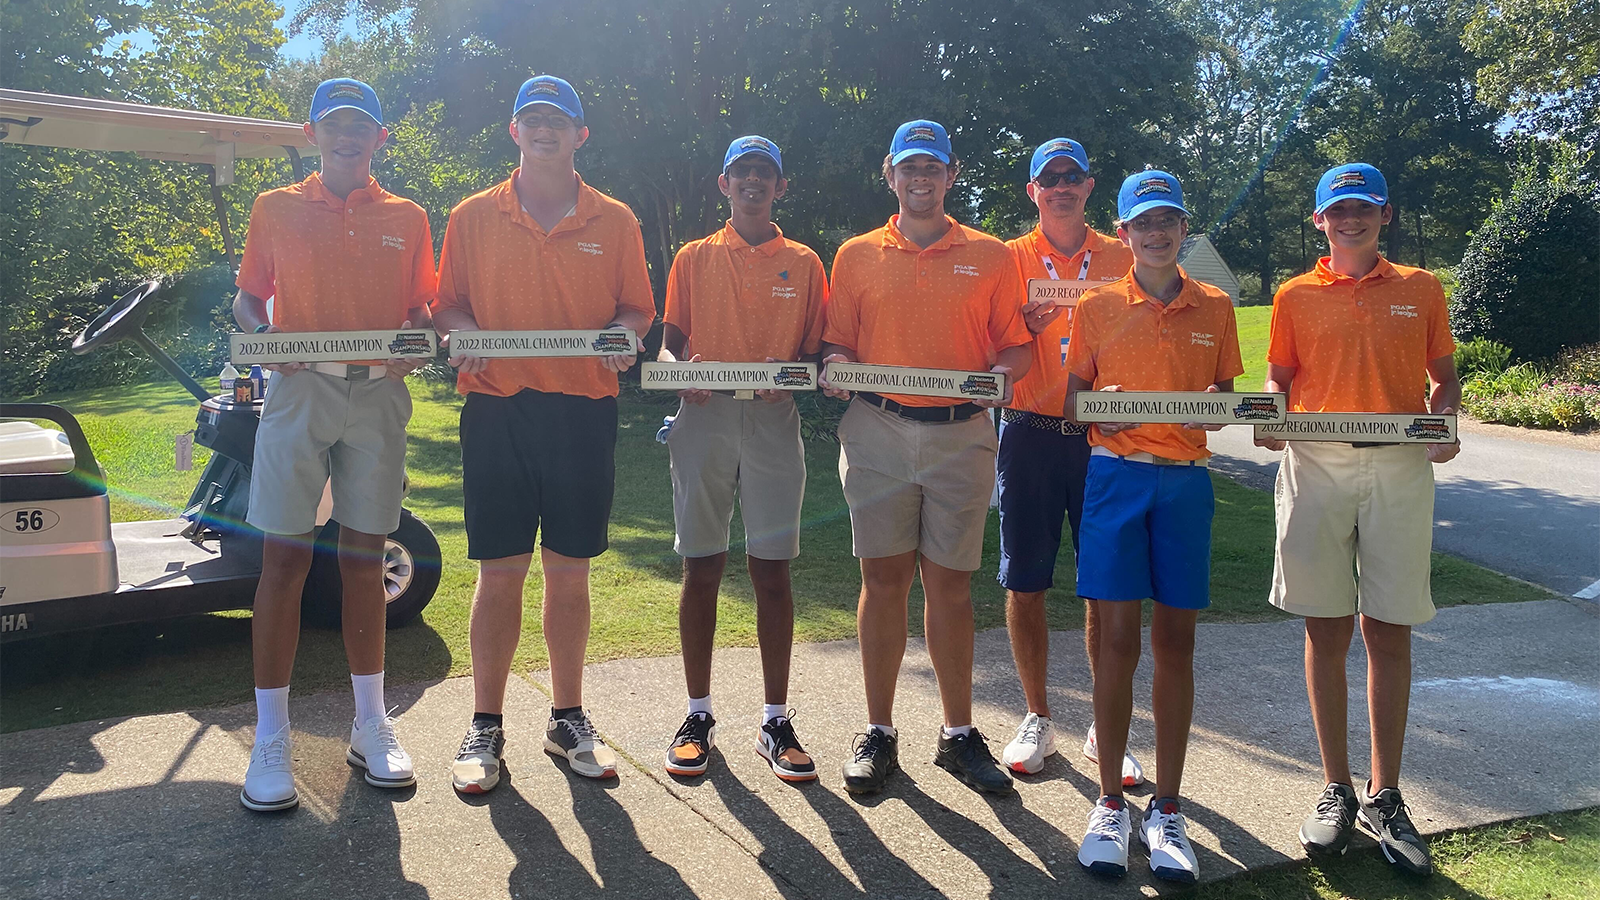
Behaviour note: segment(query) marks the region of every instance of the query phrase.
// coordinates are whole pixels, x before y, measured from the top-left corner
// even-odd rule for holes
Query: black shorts
[[[617,406],[615,398],[591,398],[526,390],[508,398],[470,392],[463,405],[460,424],[465,522],[470,560],[499,559],[533,552],[538,532],[542,546],[564,556],[591,559],[608,549],[608,522],[614,495]]]

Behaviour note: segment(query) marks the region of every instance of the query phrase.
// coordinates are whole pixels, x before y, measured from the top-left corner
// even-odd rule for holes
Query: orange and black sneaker
[[[710,750],[715,746],[716,722],[709,713],[693,713],[688,715],[676,735],[666,754],[665,767],[669,773],[682,776],[697,776],[705,773],[708,767]]]
[[[815,763],[802,747],[795,734],[792,724],[793,709],[787,715],[775,717],[764,724],[759,732],[757,751],[769,764],[772,770],[780,779],[790,782],[801,782],[815,780],[817,776]]]

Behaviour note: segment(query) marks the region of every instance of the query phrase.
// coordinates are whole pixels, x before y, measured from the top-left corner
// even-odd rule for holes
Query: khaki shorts
[[[838,430],[841,447],[839,468],[853,530],[853,554],[859,558],[881,558],[916,550],[936,564],[958,571],[974,571],[981,566],[985,524],[994,487],[997,444],[994,424],[981,414],[960,422],[926,423],[909,420],[857,399],[851,402]]]
[[[679,555],[691,558],[711,556],[729,550],[732,512],[736,493],[745,529],[746,553],[753,558],[790,561],[799,555],[799,533],[806,472],[799,417],[792,397],[769,403],[759,399],[745,401],[714,393],[704,405],[683,402],[667,438],[670,454],[676,531],[674,549]]]
[[[1435,612],[1431,597],[1431,553],[1434,501],[1433,473],[1423,444],[1358,447],[1335,443],[1289,442],[1282,458],[1275,489],[1276,524],[1275,565],[1270,603],[1285,611],[1305,617],[1343,617],[1359,613],[1390,624],[1415,626],[1431,619]]]
[[[412,413],[412,400],[402,380],[382,376],[362,381],[350,381],[304,369],[290,374],[276,373],[270,380],[256,439],[247,522],[262,531],[275,534],[301,534],[313,530],[324,485],[331,483],[333,519],[354,530],[372,534],[389,534],[399,526],[405,470],[406,428]]]

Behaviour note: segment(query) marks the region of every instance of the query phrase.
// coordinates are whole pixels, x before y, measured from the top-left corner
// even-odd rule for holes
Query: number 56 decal
[[[0,527],[13,533],[28,534],[47,530],[55,526],[59,521],[59,515],[52,510],[36,508],[34,509],[19,509],[0,518]]]

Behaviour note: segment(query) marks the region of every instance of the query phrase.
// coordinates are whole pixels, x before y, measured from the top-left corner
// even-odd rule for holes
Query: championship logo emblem
[[[1278,406],[1273,397],[1245,397],[1233,411],[1235,419],[1246,421],[1254,420],[1273,421],[1279,419]]]
[[[810,372],[807,368],[800,366],[785,366],[780,368],[774,376],[774,386],[780,386],[809,387],[812,383],[812,377]]]
[[[329,100],[338,100],[342,99],[355,100],[360,100],[364,99],[364,95],[360,88],[356,86],[347,84],[340,85],[330,90],[327,96]]]
[[[1414,419],[1412,424],[1406,428],[1406,437],[1414,439],[1444,441],[1448,441],[1450,434],[1449,426],[1446,420],[1442,418],[1431,418],[1419,417]]]
[[[527,92],[530,95],[538,94],[549,95],[559,95],[559,88],[554,82],[537,82],[530,86]]]
[[[1156,176],[1141,179],[1135,191],[1135,196],[1141,196],[1151,193],[1172,193],[1172,186],[1167,178]]]
[[[633,354],[635,349],[627,334],[622,332],[602,332],[593,343],[593,350],[598,353],[607,354]]]
[[[758,137],[752,137],[746,139],[740,143],[739,150],[761,150],[772,151],[774,147],[767,141]]]
[[[1338,190],[1345,187],[1364,186],[1367,184],[1363,173],[1355,171],[1340,174],[1333,179],[1330,184],[1330,190]]]
[[[1061,140],[1052,142],[1046,146],[1045,153],[1063,152],[1072,153],[1076,152],[1076,146],[1069,140]]]
[[[389,351],[392,356],[425,356],[432,355],[433,350],[426,332],[399,332],[393,341],[389,342]]]
[[[930,126],[915,126],[909,129],[904,139],[907,142],[920,141],[937,142],[936,132]]]
[[[960,392],[965,396],[990,397],[1000,397],[1000,390],[998,380],[992,375],[973,374],[968,376],[960,386]]]

